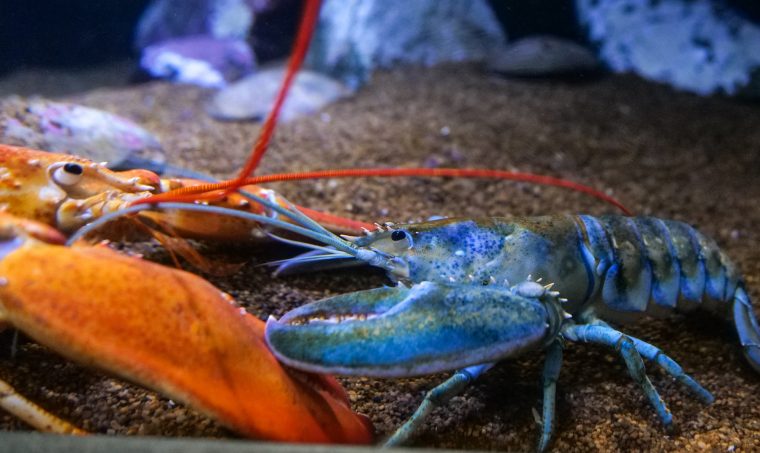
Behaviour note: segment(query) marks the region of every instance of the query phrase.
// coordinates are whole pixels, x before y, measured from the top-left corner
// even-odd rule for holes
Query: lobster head
[[[146,170],[135,170],[120,172],[111,171],[103,165],[72,155],[50,153],[16,146],[0,145],[0,203],[7,212],[22,217],[36,220],[68,232],[75,230],[103,213],[118,209],[131,201],[148,196],[153,191],[158,189],[160,182],[158,175]]]
[[[391,280],[405,282],[437,281],[442,282],[466,282],[485,285],[497,283],[509,286],[509,281],[516,282],[524,280],[527,274],[520,272],[507,276],[500,264],[511,251],[506,239],[517,230],[514,224],[493,219],[448,218],[439,220],[403,225],[390,225],[351,240],[358,249],[374,251],[378,256],[370,264],[385,268]],[[508,281],[495,281],[494,277],[509,277]]]

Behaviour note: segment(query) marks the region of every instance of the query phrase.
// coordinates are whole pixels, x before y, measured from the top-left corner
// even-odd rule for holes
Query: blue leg
[[[415,412],[385,443],[384,447],[398,446],[404,444],[417,430],[422,424],[432,410],[437,406],[441,406],[445,404],[453,397],[460,393],[473,381],[481,374],[491,368],[493,363],[473,366],[458,371],[450,378],[441,384],[429,391],[421,404]]]
[[[713,395],[687,374],[683,370],[680,365],[668,356],[660,349],[653,345],[630,335],[629,338],[634,342],[636,349],[642,357],[654,363],[684,386],[696,397],[705,404],[711,404],[714,400]],[[603,321],[595,319],[590,322],[593,324],[611,328],[610,326]]]
[[[540,453],[545,451],[552,436],[554,430],[555,408],[556,386],[559,376],[562,363],[563,346],[560,340],[556,340],[547,347],[547,355],[544,366],[543,375],[543,399],[542,430],[537,450]]]
[[[646,374],[644,364],[633,340],[621,332],[606,326],[585,324],[583,325],[570,325],[562,329],[562,336],[571,341],[602,344],[613,348],[620,353],[626,364],[630,375],[639,385],[662,421],[664,425],[670,426],[672,422],[672,415]]]

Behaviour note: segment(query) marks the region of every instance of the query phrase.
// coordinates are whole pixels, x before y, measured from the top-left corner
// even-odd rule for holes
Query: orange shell
[[[264,341],[264,323],[239,309],[230,297],[204,280],[192,274],[119,254],[104,247],[69,248],[29,241],[0,262],[0,312],[9,322],[35,339],[74,361],[106,370],[189,404],[244,435],[258,438],[297,442],[369,443],[372,439],[371,429],[365,417],[351,411],[338,383],[329,377],[305,374],[284,368],[271,354]]]

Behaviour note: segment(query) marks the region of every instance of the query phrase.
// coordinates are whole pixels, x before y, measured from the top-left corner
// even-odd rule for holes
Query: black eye
[[[79,183],[83,177],[84,167],[77,163],[66,163],[62,166],[59,164],[55,164],[50,168],[54,168],[52,175],[52,179],[58,184],[62,186],[73,186]]]
[[[391,235],[391,239],[394,241],[399,241],[403,240],[406,236],[406,232],[399,230],[394,230]]]
[[[83,172],[83,168],[81,165],[74,163],[68,163],[64,165],[63,169],[68,173],[75,175],[81,175]]]

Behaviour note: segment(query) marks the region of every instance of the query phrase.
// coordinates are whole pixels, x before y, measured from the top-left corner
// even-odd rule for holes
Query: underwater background
[[[741,268],[752,300],[760,301],[760,5],[752,0],[557,0],[551,1],[379,0],[325,1],[305,66],[309,71],[298,78],[259,173],[357,167],[480,167],[538,173],[580,181],[617,198],[635,213],[685,221],[714,238]],[[280,82],[298,24],[300,0],[220,0],[51,1],[0,2],[0,142],[87,155],[94,159],[161,170],[176,166],[220,178],[233,177],[247,157]],[[661,372],[650,374],[674,415],[674,431],[666,432],[617,357],[602,348],[576,345],[567,348],[558,391],[556,433],[550,448],[557,451],[752,451],[760,448],[760,379],[744,361],[731,329],[706,315],[642,321],[625,330],[665,350],[717,397],[711,407],[698,403]],[[419,221],[435,216],[519,216],[566,213],[605,214],[614,209],[585,195],[557,188],[499,181],[413,178],[377,179],[368,178],[277,183],[270,186],[300,205],[370,222]],[[155,393],[73,363],[23,337],[18,354],[10,357],[11,332],[0,334],[0,375],[26,396],[78,426],[95,433],[173,436],[236,437],[215,421]],[[542,353],[497,365],[447,406],[436,410],[414,440],[414,446],[466,449],[533,450],[539,430],[531,410],[540,408]],[[388,284],[377,271],[337,271],[276,278],[262,263],[287,256],[293,249],[202,243],[202,252],[216,261],[242,264],[239,272],[224,276],[201,274],[262,320],[319,298]],[[449,377],[442,374],[412,379],[341,378],[355,410],[369,415],[380,438],[388,435],[412,413],[429,389]],[[154,242],[125,242],[117,246],[171,266],[171,256]],[[0,430],[28,430],[26,424],[0,412]],[[49,131],[51,120],[66,129],[65,140]]]

